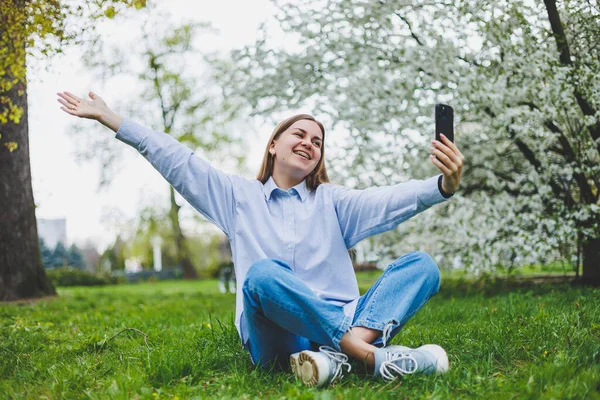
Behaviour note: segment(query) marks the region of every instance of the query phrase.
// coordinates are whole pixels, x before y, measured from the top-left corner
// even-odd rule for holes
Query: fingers
[[[463,164],[464,158],[454,143],[453,143],[445,136],[441,133],[440,137],[441,141],[433,140],[431,149],[430,149],[432,161],[445,176],[460,176]]]
[[[450,141],[445,135],[441,134],[440,133],[440,137],[443,143],[433,139],[432,144],[431,153],[436,155],[446,163],[447,166],[449,162],[456,164],[459,168],[463,166],[464,161],[464,157],[455,144]]]
[[[436,165],[444,175],[448,176],[452,174],[452,171],[446,167],[447,166],[443,163],[438,159],[437,159],[435,155],[430,155],[430,159],[431,159],[434,165]]]
[[[60,92],[56,94],[61,98],[57,99],[57,100],[67,108],[73,109],[75,107],[80,103],[72,97],[67,94],[67,92],[61,93]]]
[[[69,109],[74,109],[72,108],[77,107],[75,105],[71,104],[70,103],[66,101],[61,98],[57,99],[57,101],[63,105],[65,107]]]
[[[67,113],[71,115],[77,116],[77,115],[76,111],[65,107],[60,107],[60,109]]]
[[[432,154],[445,165],[449,167],[455,162],[449,158],[446,154],[439,150],[432,147],[431,152]]]
[[[64,93],[71,98],[76,102],[78,103],[82,101],[82,99],[69,92],[65,91]]]
[[[457,157],[452,148],[451,148],[446,144],[436,140],[432,140],[432,144],[433,146],[431,149],[432,153],[433,153],[437,150],[438,153],[444,155],[446,159],[450,159],[453,161],[457,161]],[[445,141],[448,141],[447,137]],[[441,139],[443,140],[445,137]]]
[[[430,153],[438,160],[443,163],[446,168],[452,172],[456,170],[460,165],[455,154],[446,146],[436,141],[432,141],[434,147],[430,147]]]
[[[453,151],[459,158],[464,160],[464,157],[456,145],[456,144],[449,140],[444,134],[440,134],[440,137],[443,143]]]

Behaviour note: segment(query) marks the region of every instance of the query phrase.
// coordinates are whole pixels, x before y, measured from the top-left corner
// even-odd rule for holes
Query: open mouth
[[[307,160],[311,160],[311,157],[306,152],[302,151],[294,151],[294,155],[295,154]]]

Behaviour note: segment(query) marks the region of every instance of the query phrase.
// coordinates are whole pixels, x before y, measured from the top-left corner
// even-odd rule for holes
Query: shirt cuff
[[[438,181],[438,188],[440,192],[441,195],[445,198],[449,198],[453,196],[455,194],[453,193],[448,193],[444,191],[442,187],[442,183],[443,175],[440,175]]]

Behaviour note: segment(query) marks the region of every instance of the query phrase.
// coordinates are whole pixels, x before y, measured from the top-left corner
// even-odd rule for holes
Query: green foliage
[[[321,390],[305,388],[286,372],[280,373],[255,369],[240,344],[233,323],[235,297],[230,294],[220,295],[215,280],[60,289],[60,298],[29,305],[0,304],[0,392],[6,398],[77,398],[86,393],[91,397],[116,398],[320,398],[367,399],[528,398],[596,398],[600,379],[600,290],[564,284],[496,287],[484,292],[486,281],[470,286],[446,278],[440,291],[405,327],[392,343],[416,346],[426,343],[438,343],[447,349],[451,364],[450,373],[440,376],[409,376],[398,382],[386,384],[361,373],[361,366],[355,363],[351,373],[335,386]],[[358,276],[363,285],[371,284],[376,275]],[[124,328],[136,328],[141,333]]]
[[[69,268],[56,268],[54,269],[46,270],[46,275],[51,282],[56,287],[81,286],[96,286],[116,283],[116,280],[108,276],[101,276],[77,269]]]
[[[197,271],[200,278],[213,278],[217,276],[219,267],[222,263],[230,262],[231,258],[229,254],[225,254],[220,250],[227,239],[223,236],[214,234],[215,235],[207,235],[200,237],[194,237],[188,238],[190,256],[197,268]]]
[[[113,245],[109,247],[104,251],[100,257],[99,263],[101,268],[105,270],[111,271],[116,270],[125,270],[126,249],[127,245],[125,241],[118,235]]]
[[[18,88],[19,97],[24,94],[26,86],[26,75],[25,54],[40,58],[50,57],[61,52],[66,45],[77,43],[84,35],[88,40],[92,37],[97,19],[103,17],[111,18],[126,8],[133,7],[137,9],[145,7],[146,0],[103,0],[86,3],[86,8],[76,2],[64,2],[53,0],[28,1],[0,0],[0,24],[2,31],[0,38],[0,98],[0,126],[10,121],[18,124],[25,110],[15,105],[6,93],[14,87]],[[17,148],[12,141],[4,145],[12,152]]]
[[[107,42],[97,42],[86,53],[84,60],[88,66],[97,70],[103,79],[124,75],[137,81],[139,87],[144,89],[139,100],[143,106],[135,107],[128,116],[143,121],[144,125],[169,134],[196,151],[202,152],[208,160],[223,160],[238,167],[243,161],[246,150],[241,147],[241,140],[232,133],[231,124],[237,117],[237,110],[220,94],[220,90],[207,77],[201,77],[199,72],[211,67],[195,46],[200,35],[211,31],[206,23],[188,23],[176,26],[165,14],[151,13],[140,26],[141,30],[132,33],[128,40],[111,45]],[[163,265],[172,266],[179,264],[188,265],[184,260],[189,260],[196,270],[203,268],[205,255],[200,255],[200,266],[192,252],[198,254],[180,227],[180,207],[175,196],[170,195],[170,211],[153,206],[142,210],[137,235],[131,246],[131,254],[139,258],[144,265],[152,265],[153,256],[150,239],[156,235],[162,238]],[[86,143],[82,147],[83,158],[100,158],[103,166],[101,185],[109,185],[113,173],[120,170],[114,166],[120,161],[114,151],[98,152],[98,145],[90,145],[89,141],[98,139],[86,137]],[[114,140],[103,136],[103,140]],[[116,59],[115,54],[123,56]]]
[[[98,41],[88,48],[84,56],[84,61],[88,67],[96,71],[100,79],[109,81],[117,77],[134,79],[142,90],[141,97],[127,100],[128,104],[140,102],[143,106],[130,107],[129,117],[138,119],[151,128],[170,134],[194,150],[200,152],[210,160],[219,160],[235,168],[243,163],[246,153],[241,138],[232,127],[239,118],[239,108],[222,95],[221,89],[207,73],[213,70],[208,55],[198,50],[198,42],[213,32],[209,24],[200,22],[180,24],[174,22],[168,15],[168,9],[145,14],[139,30],[132,33],[128,40],[112,44],[107,41]],[[114,165],[113,153],[89,152],[91,137],[81,148],[82,158],[99,158],[106,171]],[[108,173],[103,184],[109,184],[112,177]],[[132,52],[132,47],[138,51]]]
[[[233,268],[233,263],[230,261],[222,261],[218,262],[215,262],[208,265],[209,266],[201,271],[200,277],[205,278],[219,278],[220,273],[223,268],[229,267]]]
[[[128,243],[127,256],[137,258],[144,267],[150,267],[154,265],[153,247],[152,242],[155,237],[160,237],[161,241],[162,266],[174,266],[178,265],[177,249],[173,232],[172,223],[164,209],[153,205],[144,208],[140,211],[137,223],[138,225],[134,237]]]
[[[155,206],[150,206],[142,209],[139,215],[138,224],[134,237],[126,242],[126,251],[127,257],[136,257],[144,267],[151,267],[153,263],[153,252],[152,241],[157,235],[161,240],[162,267],[172,267],[178,265],[177,250],[171,220],[165,211]],[[220,248],[226,239],[223,235],[213,234],[206,234],[186,237],[186,245],[190,259],[195,267],[199,278],[207,278],[216,277],[219,264],[231,258],[221,254]]]

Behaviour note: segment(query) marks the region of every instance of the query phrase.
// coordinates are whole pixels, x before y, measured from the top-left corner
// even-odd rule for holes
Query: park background
[[[58,286],[58,296],[41,302],[22,301],[0,305],[2,324],[1,392],[13,397],[356,397],[481,397],[491,391],[501,397],[594,397],[598,394],[600,320],[594,304],[598,304],[599,256],[600,73],[597,40],[600,35],[599,6],[585,1],[429,2],[339,1],[213,3],[178,1],[161,4],[133,1],[65,2],[2,1],[3,40],[29,37],[26,82],[19,56],[4,52],[0,160],[3,208],[0,220],[0,287],[3,300],[51,295]],[[395,340],[413,346],[435,341],[448,349],[454,369],[447,376],[428,379],[410,377],[391,386],[359,376],[322,393],[302,388],[287,375],[255,371],[240,348],[232,323],[233,297],[217,291],[216,270],[229,262],[224,236],[194,212],[139,155],[114,139],[111,132],[90,121],[74,121],[58,109],[55,93],[67,89],[81,96],[93,89],[117,112],[177,137],[222,170],[254,178],[265,142],[278,119],[303,110],[319,117],[328,129],[327,160],[331,181],[358,189],[429,177],[437,171],[426,161],[428,144],[433,135],[433,105],[443,101],[455,107],[456,141],[466,158],[463,180],[452,201],[421,214],[390,232],[362,242],[355,256],[363,292],[390,260],[413,249],[432,253],[443,272],[443,289]],[[39,219],[66,218],[67,239],[61,248],[39,244],[35,224],[19,224],[34,213]],[[161,274],[141,275],[146,282],[128,286],[124,269],[151,271],[155,263],[151,240],[161,237],[162,266],[189,280],[160,282]],[[99,253],[83,264],[76,248]],[[31,180],[36,205],[26,194]]]

